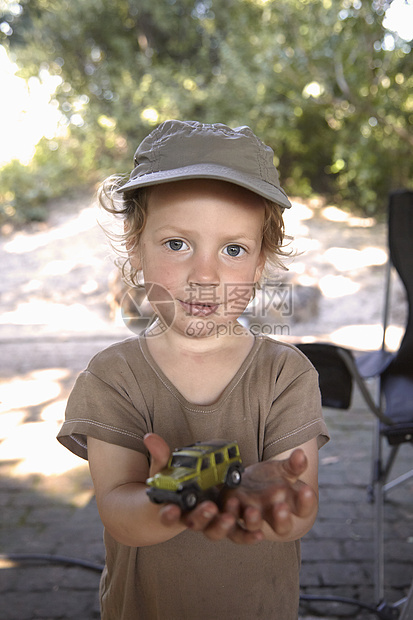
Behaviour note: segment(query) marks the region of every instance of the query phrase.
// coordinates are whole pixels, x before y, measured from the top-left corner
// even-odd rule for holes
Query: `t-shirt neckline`
[[[187,409],[192,411],[207,412],[212,412],[218,410],[236,388],[244,375],[252,363],[262,343],[262,338],[254,334],[254,343],[241,365],[233,377],[229,382],[217,400],[213,403],[209,405],[199,405],[187,400],[183,395],[169,379],[162,370],[157,363],[150,352],[145,336],[139,336],[138,341],[141,352],[146,361],[152,370],[168,391]]]

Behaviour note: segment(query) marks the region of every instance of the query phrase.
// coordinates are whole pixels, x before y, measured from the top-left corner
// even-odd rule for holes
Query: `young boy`
[[[154,130],[138,147],[129,181],[111,180],[114,191],[104,190],[100,197],[106,209],[124,220],[124,242],[132,283],[142,274],[146,292],[158,319],[142,335],[114,345],[95,356],[78,379],[68,402],[66,420],[57,438],[72,451],[89,460],[100,515],[105,528],[106,562],[100,588],[102,620],[199,620],[297,619],[299,593],[300,539],[313,525],[317,510],[318,450],[329,438],[322,416],[316,371],[297,349],[263,336],[254,336],[237,321],[259,284],[266,266],[280,259],[283,234],[282,209],[290,207],[273,164],[273,152],[246,127],[231,129],[223,124],[207,125],[194,122],[167,121]],[[171,449],[214,438],[238,441],[245,470],[240,487],[222,490],[219,505],[206,500],[185,514],[176,504],[151,504],[144,481],[166,465]]]

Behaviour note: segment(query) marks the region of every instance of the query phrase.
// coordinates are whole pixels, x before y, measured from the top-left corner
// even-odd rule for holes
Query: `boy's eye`
[[[237,257],[245,253],[245,249],[240,246],[236,244],[231,244],[233,245],[226,246],[224,250],[224,252],[228,255],[232,257]]]
[[[187,244],[183,241],[178,239],[174,239],[167,241],[165,244],[168,248],[174,251],[184,250],[188,248]]]

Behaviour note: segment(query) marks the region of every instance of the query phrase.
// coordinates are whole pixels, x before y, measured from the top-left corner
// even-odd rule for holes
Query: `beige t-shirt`
[[[171,383],[152,358],[144,338],[135,337],[110,347],[94,357],[85,371],[79,376],[68,401],[66,419],[58,436],[60,442],[79,456],[87,458],[87,435],[147,454],[142,437],[148,432],[158,433],[174,448],[201,440],[217,438],[238,441],[244,466],[265,460],[317,437],[320,448],[329,438],[322,416],[317,373],[303,354],[291,345],[282,344],[264,336],[258,336],[251,351],[216,403],[206,406],[189,403]],[[210,542],[200,533],[186,531],[167,542],[147,547],[135,548],[120,545],[105,531],[106,565],[101,582],[102,620],[248,620],[252,618],[296,620],[299,594],[298,579],[300,560],[299,542],[283,543],[263,542],[253,546],[237,545],[227,540],[216,543]]]

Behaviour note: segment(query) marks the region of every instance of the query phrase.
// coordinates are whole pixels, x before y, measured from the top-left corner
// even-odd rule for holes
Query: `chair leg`
[[[380,425],[377,421],[375,430],[374,453],[374,468],[372,485],[374,505],[374,556],[375,560],[374,571],[374,591],[375,601],[378,605],[384,598],[384,491],[383,486],[384,482],[383,477],[382,452],[382,438],[380,434]]]
[[[413,580],[405,604],[403,608],[402,615],[400,616],[400,620],[411,620],[413,617]]]
[[[392,486],[396,486],[390,483],[387,485],[385,484],[388,479],[389,476],[397,455],[400,446],[398,445],[397,445],[392,447],[389,455],[387,458],[386,464],[383,473],[382,471],[383,478],[383,482],[387,488],[392,488]]]
[[[395,459],[400,447],[399,445],[392,446],[390,452],[384,459],[383,448],[384,439],[380,432],[380,422],[377,421],[374,436],[373,459],[373,472],[372,483],[368,490],[369,498],[374,504],[374,555],[375,559],[374,572],[374,590],[375,602],[378,605],[384,601],[384,580],[385,572],[384,549],[384,517],[386,493],[399,484],[405,481],[413,476],[413,470],[410,471],[388,482],[387,481],[392,469]],[[409,606],[413,606],[413,601],[409,600]],[[410,600],[413,596],[413,591],[409,594]]]
[[[375,495],[374,499],[375,503],[375,529],[374,536],[375,556],[376,560],[375,567],[375,575],[374,579],[375,585],[375,602],[380,603],[384,598],[384,499],[383,486],[381,481],[377,481],[374,491]]]

